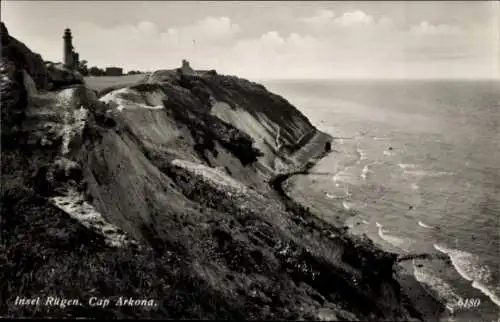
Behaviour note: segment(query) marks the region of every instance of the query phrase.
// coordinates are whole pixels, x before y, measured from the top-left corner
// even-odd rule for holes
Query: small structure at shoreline
[[[328,140],[325,144],[325,149],[324,147],[325,152],[330,152],[331,150],[331,142],[329,141]]]

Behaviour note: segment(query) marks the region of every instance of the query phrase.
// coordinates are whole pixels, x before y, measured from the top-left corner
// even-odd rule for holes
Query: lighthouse
[[[74,67],[75,61],[74,63],[74,58],[72,40],[71,30],[68,28],[66,28],[64,33],[63,40],[64,40],[63,45],[63,58],[64,66],[67,68],[72,70]]]

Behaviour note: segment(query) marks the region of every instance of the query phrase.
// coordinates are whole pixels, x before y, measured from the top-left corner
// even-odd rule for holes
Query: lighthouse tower
[[[72,69],[74,68],[74,59],[73,50],[72,39],[71,30],[68,28],[66,28],[64,33],[63,40],[64,40],[63,47],[63,56],[65,68]]]

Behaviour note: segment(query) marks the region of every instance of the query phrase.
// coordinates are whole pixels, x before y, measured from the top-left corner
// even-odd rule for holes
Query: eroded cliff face
[[[266,91],[264,87],[239,78],[209,73],[185,77],[176,71],[160,71],[152,74],[141,83],[112,91],[100,97],[83,83],[49,91],[50,71],[44,76],[35,76],[30,64],[20,64],[15,61],[39,60],[32,66],[40,66],[41,58],[24,49],[21,58],[2,54],[1,72],[2,82],[2,212],[0,258],[3,263],[1,285],[3,300],[0,309],[2,316],[115,317],[271,319],[410,320],[411,306],[391,275],[395,255],[375,249],[369,241],[350,239],[337,229],[316,218],[297,205],[285,203],[267,182],[278,173],[295,169],[321,154],[329,137],[319,131],[295,108],[282,98]],[[43,294],[81,299],[82,306],[32,308],[12,305],[16,296],[35,297]],[[91,296],[149,298],[157,300],[155,308],[87,307],[87,301]],[[2,53],[18,41],[2,32]]]

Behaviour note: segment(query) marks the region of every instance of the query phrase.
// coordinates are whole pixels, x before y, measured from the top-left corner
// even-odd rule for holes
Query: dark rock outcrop
[[[42,58],[39,54],[32,52],[25,44],[10,36],[5,24],[2,21],[1,25],[2,61],[2,65],[6,65],[8,62],[15,65],[17,70],[25,70],[33,79],[38,89],[46,89],[48,86],[49,77],[47,69]]]
[[[63,65],[65,64],[59,63],[58,64],[47,62],[46,66],[49,76],[49,81],[48,88],[52,90],[60,89],[66,87],[77,84],[84,84],[83,76],[76,71],[70,70]]]

